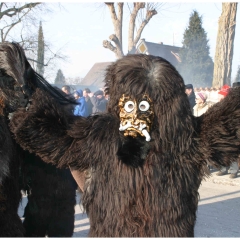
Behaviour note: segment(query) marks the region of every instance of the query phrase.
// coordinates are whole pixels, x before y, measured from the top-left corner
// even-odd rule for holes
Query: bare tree
[[[65,79],[66,84],[71,85],[81,85],[81,81],[84,79],[82,78],[78,76],[79,77],[76,77],[72,78],[74,77],[69,77]]]
[[[24,4],[26,3],[14,2],[1,2],[0,5],[0,18],[1,22],[0,29],[1,40],[2,42],[6,41],[9,36],[10,33],[14,27],[26,19],[28,15],[32,12],[35,7],[43,3],[39,2],[35,2]]]
[[[222,12],[218,22],[218,33],[217,37],[214,64],[214,68],[213,81],[212,83],[213,87],[220,87],[226,84],[231,85],[231,75],[232,67],[233,51],[235,34],[236,20],[237,6],[237,2],[227,2],[222,4]]]
[[[128,32],[128,52],[134,50],[141,36],[143,30],[153,16],[157,14],[157,10],[156,9],[157,5],[155,3],[135,2],[134,1],[132,10],[129,8],[130,12],[130,16]],[[110,41],[106,40],[103,41],[103,47],[107,48],[115,53],[116,57],[120,58],[124,55],[123,51],[122,34],[123,20],[124,2],[116,3],[116,8],[114,3],[110,2],[104,3],[108,6],[111,16],[112,21],[114,28],[114,33],[109,36]],[[137,29],[136,22],[138,15],[141,18],[140,23]],[[144,9],[145,11],[144,17],[143,14]],[[113,46],[112,41],[114,44]]]
[[[24,3],[22,2],[1,2],[0,5],[0,41],[11,41],[18,42],[24,49],[28,59],[31,63],[32,67],[37,71],[38,57],[38,36],[39,20],[43,20],[43,16],[49,16],[52,12],[57,10],[58,8],[62,8],[60,4],[53,4],[41,2]],[[57,61],[61,60],[67,61],[68,58],[64,55],[62,53],[64,47],[53,51],[54,47],[52,46],[51,42],[45,39],[44,42],[44,57],[45,61],[41,64],[46,67],[44,73],[45,77],[48,78],[56,75],[56,68],[55,68]]]

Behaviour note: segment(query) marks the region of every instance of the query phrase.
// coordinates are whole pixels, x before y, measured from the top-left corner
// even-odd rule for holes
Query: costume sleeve
[[[208,109],[201,117],[197,118],[197,131],[199,134],[199,142],[200,150],[203,154],[205,159],[211,163],[216,166],[229,166],[231,162],[235,161],[240,153],[240,93],[240,87],[230,89],[230,93],[221,102],[217,103]]]
[[[10,124],[10,128],[14,135],[17,142],[25,149],[36,154],[41,157],[43,161],[57,165],[57,167],[64,168],[70,167],[77,170],[84,171],[97,162],[100,152],[100,146],[102,141],[105,137],[106,132],[113,129],[111,125],[115,121],[108,115],[97,116],[86,118],[78,116],[67,116],[63,107],[50,97],[39,90],[33,95],[33,102],[28,111],[24,109],[20,110],[14,114]],[[112,136],[110,132],[108,136]]]

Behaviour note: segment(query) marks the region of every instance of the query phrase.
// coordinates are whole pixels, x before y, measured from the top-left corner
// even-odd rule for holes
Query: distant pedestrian
[[[193,114],[193,108],[195,105],[196,104],[195,99],[196,97],[194,91],[193,86],[192,84],[188,84],[186,85],[185,86],[185,93],[187,94],[191,109],[191,110]]]
[[[62,87],[62,91],[67,94],[69,94],[67,95],[71,94],[70,87],[71,86],[65,85]]]
[[[73,95],[74,95],[74,99],[75,98],[77,103],[79,103],[75,106],[74,111],[74,115],[77,116],[87,117],[88,115],[87,107],[85,99],[83,96],[83,92],[80,88],[79,90],[75,91]]]
[[[230,86],[226,85],[224,85],[220,90],[218,93],[218,101],[220,101],[225,98],[228,94],[230,89]]]
[[[93,109],[93,105],[89,96],[89,95],[91,92],[92,91],[88,88],[85,88],[83,91],[83,96],[85,99],[87,107],[87,114],[88,116],[92,114]]]
[[[107,106],[107,102],[109,102],[105,99],[104,94],[105,93],[101,90],[99,90],[94,93],[95,94],[91,93],[89,94],[91,101],[93,105],[93,113],[104,112],[106,111]]]
[[[207,95],[203,92],[199,92],[197,93],[196,94],[196,98],[195,100],[196,104],[193,108],[194,117],[195,116],[200,116],[208,110],[210,106],[206,100],[207,100]]]

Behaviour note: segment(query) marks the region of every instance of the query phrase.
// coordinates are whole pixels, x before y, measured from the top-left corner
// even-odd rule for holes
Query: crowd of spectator
[[[77,105],[75,106],[73,114],[77,116],[87,117],[93,114],[101,112],[105,112],[107,108],[107,104],[109,97],[109,96],[104,93],[103,89],[100,89],[95,92],[91,92],[89,88],[74,90],[72,93],[70,87],[71,86],[65,85],[62,87],[62,91],[66,94],[71,95],[75,98]]]
[[[222,101],[228,94],[231,87],[227,85],[223,85],[221,88],[209,87],[205,87],[193,88],[193,84],[186,84],[185,87],[185,93],[187,94],[192,112],[194,116],[198,117],[205,113],[212,106],[218,102]],[[227,174],[230,173],[230,178],[236,178],[239,169],[240,155],[239,158],[228,167],[221,166],[223,167],[215,174],[218,176],[222,176]],[[233,83],[232,87],[235,87],[240,86],[240,82],[237,82]],[[212,169],[211,165],[209,168]]]

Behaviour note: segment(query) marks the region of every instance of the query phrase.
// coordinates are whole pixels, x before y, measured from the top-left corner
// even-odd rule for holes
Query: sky
[[[42,23],[44,39],[50,40],[56,50],[61,49],[62,53],[68,56],[68,62],[61,62],[56,67],[56,72],[60,68],[66,78],[71,77],[73,78],[78,77],[84,78],[93,65],[98,62],[108,62],[116,60],[115,54],[102,46],[103,40],[107,40],[110,35],[114,33],[109,11],[103,2],[60,2],[61,8],[59,8],[50,15],[45,15]],[[164,3],[161,7],[158,6],[158,14],[153,17],[143,31],[141,38],[145,38],[146,41],[157,43],[162,42],[167,45],[182,46],[183,34],[189,23],[189,18],[194,9],[196,10],[202,18],[202,26],[206,32],[210,48],[210,55],[214,61],[215,50],[218,27],[218,20],[221,15],[221,2],[192,2],[184,3],[175,1]],[[240,65],[240,13],[237,13],[233,60],[232,65],[232,79],[236,76],[238,65]],[[128,31],[129,11],[125,11],[123,17],[123,48],[124,54],[127,54],[127,43]],[[53,83],[54,78],[48,80]],[[127,1],[125,5],[127,9]],[[53,7],[55,3],[51,3]]]

